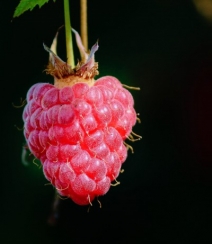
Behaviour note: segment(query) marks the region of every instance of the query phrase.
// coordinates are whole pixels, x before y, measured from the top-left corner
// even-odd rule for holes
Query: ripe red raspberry
[[[109,190],[112,181],[116,179],[119,174],[122,163],[126,160],[127,154],[127,149],[123,142],[129,136],[136,121],[136,113],[133,107],[134,104],[132,96],[115,77],[106,76],[94,81],[93,77],[97,74],[97,66],[94,60],[93,55],[98,47],[96,44],[91,51],[92,55],[88,57],[88,61],[84,64],[78,64],[77,68],[73,69],[61,60],[46,47],[45,47],[50,53],[52,61],[48,67],[47,72],[53,74],[55,78],[55,85],[40,83],[33,85],[29,90],[27,94],[27,104],[23,112],[24,128],[24,134],[29,148],[33,155],[41,161],[45,176],[55,187],[60,195],[69,197],[76,203],[80,205],[85,205],[90,203],[96,196],[103,195]]]

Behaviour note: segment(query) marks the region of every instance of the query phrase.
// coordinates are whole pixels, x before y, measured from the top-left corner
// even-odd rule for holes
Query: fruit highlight
[[[92,47],[90,54],[86,53],[80,39],[78,33],[74,30],[77,42],[83,61],[79,62],[74,69],[60,59],[53,50],[56,48],[52,46],[50,50],[45,44],[44,47],[50,54],[50,62],[46,71],[50,74],[54,76],[54,85],[45,83],[37,83],[30,88],[27,94],[27,104],[24,109],[23,115],[24,127],[24,133],[28,147],[32,154],[41,161],[45,178],[53,184],[60,195],[70,197],[76,204],[83,205],[91,204],[95,197],[106,194],[110,187],[112,181],[116,180],[120,172],[122,164],[126,159],[128,146],[125,146],[125,139],[129,139],[133,141],[142,138],[131,131],[136,122],[137,117],[134,107],[134,101],[130,92],[124,88],[119,80],[111,76],[107,76],[94,80],[98,66],[94,59],[94,54],[98,48],[98,43]]]

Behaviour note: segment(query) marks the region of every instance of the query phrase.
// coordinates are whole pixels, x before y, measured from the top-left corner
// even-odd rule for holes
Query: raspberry
[[[127,148],[124,143],[125,138],[132,138],[131,131],[136,122],[136,113],[133,107],[134,103],[132,95],[123,86],[117,78],[110,76],[106,76],[94,81],[93,77],[96,75],[96,64],[93,57],[88,57],[88,62],[80,65],[73,70],[65,63],[63,63],[67,69],[60,70],[56,65],[62,61],[46,47],[50,53],[54,62],[48,67],[47,72],[52,74],[55,78],[55,85],[40,83],[33,85],[29,90],[27,94],[27,104],[23,110],[24,133],[28,146],[33,155],[41,161],[45,177],[54,185],[60,195],[69,197],[76,203],[80,205],[85,205],[90,203],[95,197],[106,194],[110,187],[112,181],[116,179],[119,174],[122,164],[126,160],[127,154]],[[95,45],[92,49],[98,49]],[[92,55],[96,50],[91,51]]]

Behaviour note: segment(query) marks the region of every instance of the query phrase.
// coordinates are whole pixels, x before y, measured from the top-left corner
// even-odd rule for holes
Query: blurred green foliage
[[[17,17],[24,13],[24,12],[28,10],[32,11],[36,6],[37,5],[41,8],[44,4],[49,2],[49,0],[21,0],[18,6],[16,7],[13,17]],[[53,0],[54,2],[57,0]]]

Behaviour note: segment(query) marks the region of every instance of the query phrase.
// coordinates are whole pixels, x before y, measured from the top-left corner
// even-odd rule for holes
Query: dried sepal
[[[62,88],[66,86],[71,86],[79,82],[84,82],[91,86],[92,85],[94,84],[94,77],[99,74],[98,69],[98,64],[99,63],[95,62],[94,55],[95,53],[98,49],[98,43],[94,44],[89,54],[87,53],[86,52],[81,40],[81,39],[78,33],[73,29],[78,47],[81,55],[81,59],[76,66],[77,67],[72,67],[65,62],[61,59],[59,57],[56,53],[57,37],[57,33],[56,35],[51,46],[51,48],[49,48],[44,44],[44,48],[48,53],[49,51],[49,65],[48,63],[46,70],[45,68],[46,73],[51,75],[54,76],[54,85],[58,88]]]

